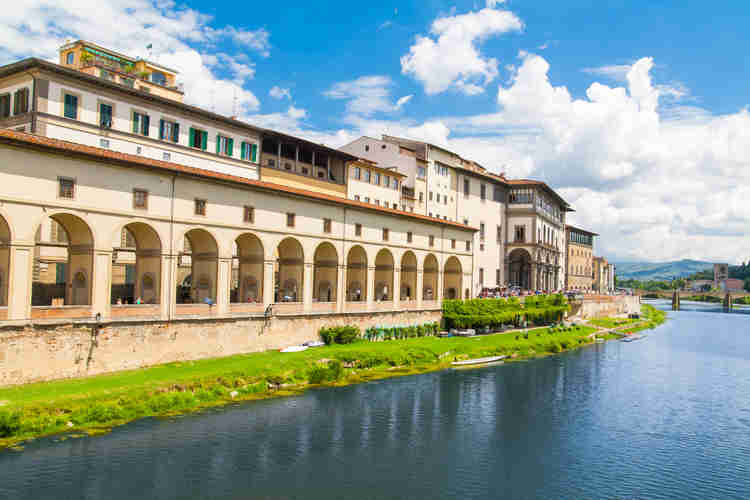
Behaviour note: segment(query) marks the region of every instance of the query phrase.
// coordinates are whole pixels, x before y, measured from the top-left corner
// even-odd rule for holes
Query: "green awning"
[[[93,54],[116,61],[122,63],[129,63],[131,62],[120,58],[92,48],[88,47],[84,47],[84,50]]]

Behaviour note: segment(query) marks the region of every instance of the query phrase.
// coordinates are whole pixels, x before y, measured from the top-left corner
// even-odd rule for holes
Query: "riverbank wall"
[[[197,318],[174,321],[113,321],[98,323],[94,320],[46,322],[0,327],[0,386],[5,386],[85,376],[139,368],[160,364],[227,356],[276,349],[318,339],[319,328],[357,324],[363,331],[370,326],[405,326],[441,321],[441,310],[432,310],[331,314],[277,315],[267,318],[261,316],[237,318]]]
[[[618,295],[614,296],[600,295],[594,295],[590,296],[585,296],[582,300],[570,301],[571,309],[568,315],[568,319],[580,319],[582,320],[614,316],[624,314],[639,313],[641,309],[641,301],[639,296],[634,296]]]

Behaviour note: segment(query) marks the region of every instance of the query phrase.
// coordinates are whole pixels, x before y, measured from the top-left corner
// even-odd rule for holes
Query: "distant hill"
[[[616,272],[618,279],[657,280],[669,280],[675,277],[679,278],[688,276],[696,272],[708,270],[713,268],[713,263],[709,262],[685,259],[678,261],[657,263],[643,262],[625,262],[615,263],[616,267]]]

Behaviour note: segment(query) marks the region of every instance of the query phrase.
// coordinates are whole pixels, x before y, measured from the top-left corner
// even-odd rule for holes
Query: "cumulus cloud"
[[[13,2],[0,11],[0,63],[8,63],[30,55],[57,62],[57,49],[67,40],[82,38],[132,56],[149,57],[146,45],[153,44],[152,60],[179,70],[181,74],[178,80],[184,83],[186,102],[207,107],[207,96],[213,95],[213,108],[219,113],[232,114],[235,97],[240,110],[246,112],[256,110],[260,103],[254,94],[242,86],[255,75],[255,66],[244,53],[208,53],[217,41],[229,39],[237,46],[251,49],[263,56],[267,55],[270,47],[268,32],[263,29],[251,31],[231,26],[214,27],[212,17],[196,10],[181,6],[169,1],[133,0],[113,0],[106,2],[83,0],[72,3],[61,0],[30,0],[21,2]]]
[[[368,116],[378,112],[392,112],[400,109],[411,99],[412,95],[402,96],[394,105],[391,95],[391,89],[393,82],[390,77],[381,75],[361,76],[354,80],[336,83],[328,90],[323,93],[328,98],[339,100],[347,100],[346,108],[348,112],[356,114]]]
[[[287,98],[291,100],[291,96],[290,89],[286,88],[282,88],[278,86],[275,86],[270,89],[269,94],[272,98],[279,99]]]
[[[471,95],[483,92],[486,85],[497,77],[499,63],[496,59],[483,56],[479,50],[479,44],[488,38],[513,31],[520,31],[523,27],[522,21],[512,12],[487,7],[479,11],[460,15],[453,15],[436,19],[432,24],[430,31],[432,36],[418,36],[406,55],[402,56],[400,60],[403,74],[411,76],[423,84],[426,94],[437,94],[452,88],[460,92]],[[488,2],[494,5],[500,2]]]

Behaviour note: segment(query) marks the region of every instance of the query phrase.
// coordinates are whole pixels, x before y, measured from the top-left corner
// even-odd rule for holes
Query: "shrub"
[[[19,432],[21,425],[20,413],[18,412],[4,411],[0,410],[0,437],[9,437],[14,435]]]
[[[359,327],[348,325],[350,326],[332,327],[328,328],[324,327],[319,330],[319,335],[321,339],[326,345],[330,345],[334,343],[341,344],[349,344],[358,339],[361,333]],[[378,335],[378,329],[371,327],[366,330],[366,337],[372,340]]]
[[[312,384],[320,384],[326,382],[339,380],[343,374],[343,365],[341,361],[337,360],[331,360],[326,366],[318,365],[314,366],[310,371],[308,375],[308,381]]]

